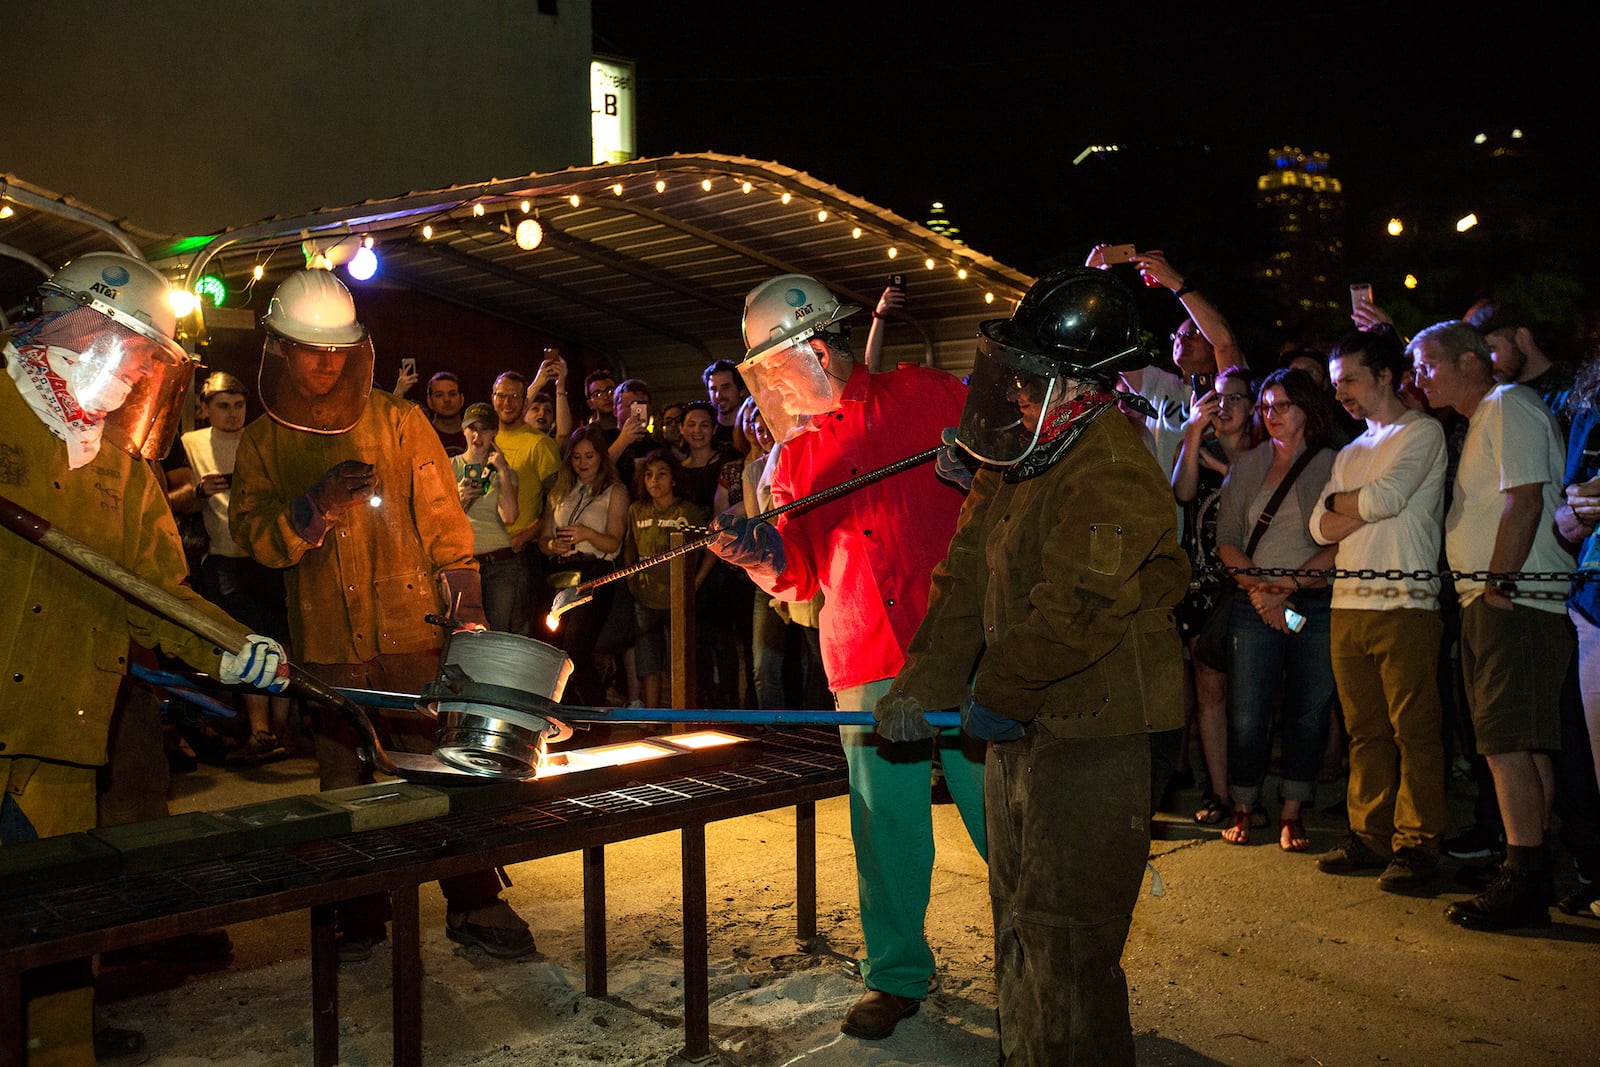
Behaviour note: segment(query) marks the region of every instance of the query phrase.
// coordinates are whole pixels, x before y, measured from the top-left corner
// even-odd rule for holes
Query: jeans
[[[786,705],[784,669],[786,640],[789,624],[770,605],[770,597],[758,590],[753,598],[751,651],[755,692],[757,707],[764,710],[783,709]]]
[[[483,607],[489,629],[499,632],[525,633],[529,620],[526,565],[521,558],[514,558],[479,564]]]
[[[1259,799],[1269,759],[1273,700],[1282,689],[1282,798],[1306,803],[1314,800],[1316,775],[1325,743],[1329,704],[1335,689],[1330,657],[1330,594],[1325,591],[1291,596],[1290,605],[1307,619],[1302,632],[1283,634],[1264,623],[1246,595],[1235,596],[1228,636],[1229,787],[1236,804],[1255,804]]]

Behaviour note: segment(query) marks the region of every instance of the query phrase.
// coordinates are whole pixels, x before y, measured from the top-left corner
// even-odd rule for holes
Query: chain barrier
[[[1476,582],[1507,581],[1582,583],[1600,581],[1600,570],[1556,571],[1462,571],[1450,569],[1433,570],[1427,569],[1406,570],[1398,568],[1381,570],[1373,568],[1348,569],[1340,568],[1235,567],[1217,564],[1194,567],[1194,575],[1217,577],[1227,576],[1312,578],[1325,580],[1350,579],[1361,581],[1387,581],[1449,579],[1453,582],[1463,579]]]

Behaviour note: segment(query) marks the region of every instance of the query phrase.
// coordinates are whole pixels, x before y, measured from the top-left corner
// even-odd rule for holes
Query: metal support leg
[[[313,1061],[316,1067],[328,1067],[339,1062],[338,1045],[338,998],[335,905],[317,905],[310,909],[311,966],[313,1026]]]
[[[420,930],[418,886],[414,884],[391,889],[392,956],[394,1063],[399,1067],[420,1067],[422,1060],[422,964],[420,956]]]
[[[593,998],[607,997],[607,947],[606,912],[605,858],[603,845],[583,849],[584,903],[584,958],[586,995]]]
[[[685,1046],[678,1055],[678,1059],[692,1064],[712,1061],[709,1033],[708,950],[705,826],[698,823],[682,828],[682,859]]]
[[[810,943],[817,935],[816,830],[815,802],[805,802],[796,805],[796,902],[797,938],[803,943]]]

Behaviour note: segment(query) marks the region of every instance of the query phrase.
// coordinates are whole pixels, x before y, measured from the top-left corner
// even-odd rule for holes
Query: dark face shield
[[[956,439],[957,443],[982,462],[997,466],[1010,466],[1023,460],[1038,443],[1043,414],[1061,400],[1066,385],[1054,364],[981,334]]]
[[[360,420],[371,392],[374,352],[369,336],[350,344],[324,346],[293,341],[269,330],[263,351],[259,382],[262,404],[273,419],[289,427],[319,434],[345,433]]]

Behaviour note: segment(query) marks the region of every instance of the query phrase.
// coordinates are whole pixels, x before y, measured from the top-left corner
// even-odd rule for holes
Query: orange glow
[[[703,731],[696,733],[664,736],[656,740],[662,743],[670,744],[679,747],[697,750],[723,746],[741,742],[745,738],[717,731]]]

